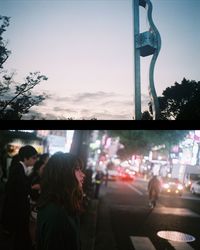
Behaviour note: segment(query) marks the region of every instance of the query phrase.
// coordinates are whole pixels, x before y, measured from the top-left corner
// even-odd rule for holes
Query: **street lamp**
[[[156,27],[153,22],[152,15],[152,4],[150,0],[133,0],[133,4],[134,26],[134,58],[135,92],[135,120],[141,120],[141,91],[140,68],[140,56],[145,57],[151,55],[153,55],[150,65],[149,72],[149,93],[151,100],[153,112],[153,119],[155,120],[159,119],[159,105],[154,84],[154,69],[157,58],[160,51],[161,45],[161,38],[159,33]],[[147,6],[147,15],[150,26],[150,30],[142,33],[140,33],[139,24],[139,6],[146,8]]]

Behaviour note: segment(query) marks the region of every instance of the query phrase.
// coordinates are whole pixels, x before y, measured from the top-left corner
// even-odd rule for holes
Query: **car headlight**
[[[166,184],[163,184],[163,188],[165,188],[165,189],[169,188],[169,184],[168,183],[164,183]]]
[[[178,188],[177,186],[178,190],[183,190],[183,185],[182,184],[178,184]]]

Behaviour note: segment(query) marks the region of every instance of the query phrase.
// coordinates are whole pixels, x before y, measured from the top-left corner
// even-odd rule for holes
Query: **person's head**
[[[42,161],[46,164],[48,161],[50,157],[49,153],[43,153],[45,154],[41,154],[39,157],[39,160]]]
[[[35,148],[30,145],[26,145],[26,146],[21,147],[18,154],[19,156],[19,161],[22,161],[25,165],[26,167],[33,166],[35,163],[36,162],[38,153],[37,152]]]
[[[37,160],[34,165],[33,168],[33,173],[37,175],[42,176],[45,165],[45,163],[43,161],[39,160]]]
[[[41,198],[38,206],[42,206],[50,202],[53,202],[65,207],[72,212],[77,212],[81,211],[81,206],[83,195],[82,185],[85,176],[82,170],[83,165],[81,160],[76,156],[69,153],[58,152],[52,155],[45,166],[41,182]]]

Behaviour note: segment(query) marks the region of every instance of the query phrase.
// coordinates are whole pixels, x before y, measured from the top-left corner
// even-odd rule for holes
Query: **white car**
[[[109,169],[108,172],[108,180],[113,180],[113,181],[117,180],[118,176],[118,171],[114,169]]]
[[[194,194],[200,194],[200,180],[193,182],[191,186],[190,191]]]

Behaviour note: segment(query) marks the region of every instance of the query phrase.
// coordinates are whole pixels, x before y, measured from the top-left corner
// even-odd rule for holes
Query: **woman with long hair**
[[[80,241],[80,227],[79,216],[82,211],[83,191],[82,187],[85,175],[82,171],[82,161],[77,157],[69,153],[58,152],[51,156],[44,170],[41,180],[41,192],[38,204],[37,229],[36,232],[36,250],[53,250],[57,249],[62,250],[81,250]]]

